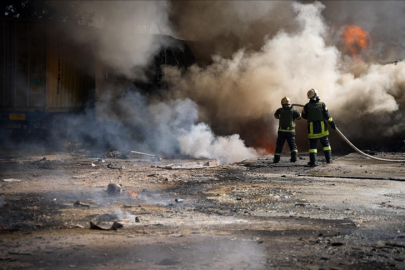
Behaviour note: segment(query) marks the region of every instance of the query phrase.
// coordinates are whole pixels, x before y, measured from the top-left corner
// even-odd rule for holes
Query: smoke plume
[[[167,1],[82,1],[80,6],[83,11],[94,14],[92,25],[89,26],[94,27],[94,31],[90,36],[88,32],[83,33],[71,32],[72,38],[82,43],[91,44],[97,59],[103,65],[108,67],[116,73],[123,75],[131,79],[144,79],[144,68],[148,65],[153,57],[159,50],[162,45],[162,40],[156,35],[171,35],[170,24],[168,20],[168,11],[169,5]]]
[[[187,40],[189,32],[191,39],[211,40],[215,45],[211,52],[211,63],[207,66],[193,66],[185,75],[172,68],[166,69],[166,77],[178,97],[189,97],[197,103],[203,121],[211,123],[216,132],[226,134],[241,133],[249,126],[249,132],[242,137],[254,145],[254,141],[249,141],[249,135],[263,127],[250,127],[249,123],[268,118],[279,106],[282,96],[289,96],[294,103],[303,104],[307,103],[306,92],[312,88],[316,88],[321,98],[327,105],[338,126],[350,139],[369,143],[385,137],[400,137],[404,130],[403,118],[404,94],[404,62],[393,64],[387,63],[403,56],[401,35],[390,39],[384,20],[393,21],[388,17],[396,14],[405,7],[403,3],[378,3],[387,14],[375,7],[364,10],[356,18],[356,13],[364,3],[354,2],[337,3],[333,2],[304,4],[296,2],[279,3],[275,2],[249,2],[250,7],[240,13],[245,7],[245,2],[187,3],[178,9],[189,11],[186,16],[177,20],[177,27]],[[342,41],[342,33],[345,27],[356,23],[370,34],[370,45],[365,48],[360,48],[357,55],[349,54]],[[267,124],[273,126],[273,133],[263,134],[267,139],[275,141],[277,123],[273,121]],[[269,23],[269,18],[273,18],[265,34],[252,26]],[[306,128],[298,128],[298,136],[306,136]],[[401,22],[390,24],[401,33]],[[260,37],[264,43],[256,51],[255,46],[260,45]],[[226,48],[227,53],[222,53],[219,48]],[[222,43],[224,36],[232,36]],[[235,46],[228,46],[231,42]],[[258,123],[263,126],[264,121]],[[258,35],[251,39],[252,35]]]
[[[339,128],[354,142],[369,146],[381,139],[403,137],[404,130],[405,80],[404,68],[405,62],[391,63],[404,57],[404,23],[394,19],[405,9],[405,4],[398,2],[371,3],[366,5],[362,2],[317,2],[311,3],[267,1],[159,1],[147,2],[139,1],[127,2],[116,1],[112,2],[84,2],[82,6],[95,13],[94,26],[101,30],[95,36],[76,35],[76,40],[91,44],[102,64],[131,80],[144,78],[145,67],[159,50],[162,44],[152,34],[168,34],[187,40],[199,62],[185,71],[168,65],[164,69],[164,79],[170,88],[158,99],[152,99],[139,93],[134,85],[131,89],[110,88],[98,98],[98,110],[108,115],[110,120],[116,120],[113,128],[102,127],[98,136],[93,131],[90,136],[124,149],[131,147],[141,151],[155,151],[163,153],[181,153],[196,157],[216,158],[223,163],[254,157],[257,153],[245,145],[272,151],[276,140],[278,124],[273,115],[284,96],[290,97],[294,103],[303,104],[307,103],[306,92],[312,88],[316,88],[321,98],[327,105]],[[362,31],[366,44],[352,44],[350,49],[342,39],[343,32],[350,26]],[[307,149],[305,121],[300,120],[297,129],[298,148]]]

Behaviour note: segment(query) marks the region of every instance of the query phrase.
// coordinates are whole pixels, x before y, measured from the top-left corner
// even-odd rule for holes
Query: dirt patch
[[[211,160],[175,159],[152,160],[128,156],[124,158],[99,157],[93,153],[69,154],[64,152],[26,155],[20,152],[3,152],[0,158],[0,251],[1,269],[98,269],[102,268],[121,269],[318,269],[405,269],[405,191],[403,183],[405,164],[389,164],[362,158],[356,154],[336,158],[332,164],[326,164],[320,159],[320,167],[310,168],[305,166],[308,161],[306,153],[300,155],[297,163],[292,163],[284,156],[279,164],[272,164],[272,155],[233,164],[218,166]],[[116,222],[124,227],[110,230],[93,230],[89,222],[108,229]],[[111,183],[123,188],[114,194],[106,191]],[[390,157],[403,158],[402,153],[391,153]]]

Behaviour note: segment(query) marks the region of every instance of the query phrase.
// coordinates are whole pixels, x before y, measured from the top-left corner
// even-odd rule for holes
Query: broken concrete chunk
[[[110,229],[111,230],[115,230],[123,228],[123,224],[116,222],[114,222]]]
[[[123,226],[122,224],[115,221],[110,228],[104,228],[100,226],[97,225],[91,221],[90,222],[90,229],[97,230],[116,230],[124,227]]]
[[[121,195],[122,193],[122,189],[121,185],[114,183],[110,183],[107,188],[107,191],[108,195],[113,196]]]

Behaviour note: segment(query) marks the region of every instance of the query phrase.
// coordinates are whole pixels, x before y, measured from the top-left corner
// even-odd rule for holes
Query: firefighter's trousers
[[[295,142],[295,133],[291,132],[283,132],[279,131],[278,134],[277,143],[275,152],[274,161],[275,162],[277,163],[280,159],[280,157],[286,140],[288,144],[291,152],[291,160],[289,161],[295,162],[297,158],[297,152],[298,152],[296,143]]]
[[[319,139],[323,148],[323,150],[327,164],[331,162],[331,147],[328,138],[328,136],[326,136]],[[309,152],[310,162],[311,164],[315,164],[316,163],[317,155],[317,143],[318,139],[309,139]]]

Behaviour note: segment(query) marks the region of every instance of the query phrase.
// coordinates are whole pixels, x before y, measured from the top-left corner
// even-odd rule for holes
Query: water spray
[[[405,162],[405,160],[390,159],[386,159],[375,157],[372,156],[367,154],[360,150],[349,141],[340,130],[336,127],[336,131],[344,141],[346,141],[354,150],[360,154],[369,158],[381,161],[388,162],[401,162],[401,163]],[[292,106],[303,107],[304,107],[304,105],[298,104],[292,104]]]

